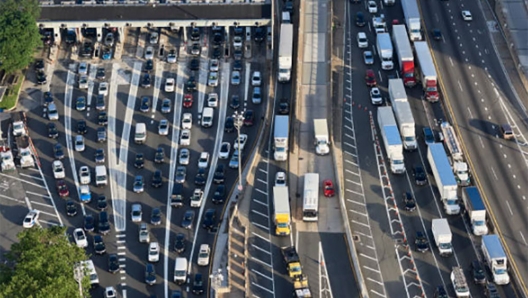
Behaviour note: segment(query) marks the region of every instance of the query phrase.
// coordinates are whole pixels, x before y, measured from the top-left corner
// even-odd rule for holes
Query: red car
[[[333,182],[329,179],[327,179],[323,181],[323,185],[324,195],[326,197],[332,197],[335,195],[335,191],[334,189]]]
[[[58,180],[56,183],[57,190],[60,196],[61,197],[65,197],[69,196],[69,190],[67,186],[65,181],[63,180]]]
[[[367,69],[366,71],[365,82],[366,80],[366,85],[370,87],[373,87],[377,85],[375,74],[373,70],[371,69]]]
[[[193,104],[193,98],[192,94],[188,94],[190,93],[186,94],[185,93],[183,100],[183,107],[187,108],[191,108]]]

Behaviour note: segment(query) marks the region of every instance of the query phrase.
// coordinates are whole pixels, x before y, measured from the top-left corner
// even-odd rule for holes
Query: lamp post
[[[236,110],[234,114],[233,113],[234,125],[237,131],[238,152],[238,170],[239,178],[238,189],[240,193],[243,189],[242,182],[242,178],[241,159],[242,153],[240,141],[240,131],[243,125],[243,122],[244,118],[242,114],[237,111]]]
[[[82,263],[76,265],[74,271],[74,277],[78,284],[79,288],[80,297],[84,297],[83,294],[82,282],[84,275],[83,269],[83,265]]]

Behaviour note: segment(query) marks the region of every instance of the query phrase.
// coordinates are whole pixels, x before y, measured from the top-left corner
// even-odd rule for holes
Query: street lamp
[[[82,262],[81,264],[77,264],[74,269],[74,277],[78,284],[79,288],[80,297],[85,297],[83,296],[82,281],[84,277],[83,266]]]
[[[242,178],[241,159],[242,153],[240,141],[240,131],[243,125],[244,116],[240,113],[237,112],[239,111],[235,111],[233,115],[234,123],[234,125],[237,131],[238,152],[238,166],[239,178],[238,189],[240,193],[243,189],[242,182]]]

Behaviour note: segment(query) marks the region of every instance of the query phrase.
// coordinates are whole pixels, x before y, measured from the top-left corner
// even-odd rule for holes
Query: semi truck
[[[460,213],[460,207],[458,204],[457,190],[458,186],[452,171],[443,145],[439,143],[433,143],[428,146],[428,150],[427,157],[431,167],[444,208],[445,212],[449,215],[455,215]]]
[[[377,35],[379,33],[383,33],[387,32],[385,17],[382,13],[379,17],[374,17],[372,18],[372,22],[374,29]]]
[[[291,223],[290,219],[291,217],[289,199],[288,187],[281,186],[277,187],[273,187],[274,218],[274,222],[276,227],[275,235],[281,236],[285,236],[290,235],[291,231],[290,223]]]
[[[293,61],[293,24],[281,24],[279,47],[278,70],[278,81],[282,83],[290,82],[291,77],[291,73]]]
[[[291,246],[293,247],[283,247],[282,250],[282,254],[286,264],[289,275],[292,280],[298,280],[302,278],[302,267],[300,261],[299,255],[296,251],[295,247]]]
[[[21,168],[25,168],[34,167],[34,160],[32,154],[32,152],[30,146],[29,137],[25,136],[20,136],[15,138],[15,140],[17,148],[17,156],[19,160]]]
[[[414,60],[414,56],[412,48],[410,43],[405,25],[394,25],[392,28],[392,38],[394,47],[396,52],[401,74],[403,81],[404,85],[408,87],[412,87],[416,85],[415,72]]]
[[[449,160],[451,164],[456,179],[459,185],[463,186],[467,186],[471,183],[469,172],[469,168],[467,163],[465,162],[462,150],[454,129],[448,122],[442,122],[441,125],[442,134],[444,139],[444,144],[449,154]]]
[[[453,254],[452,239],[452,234],[447,219],[432,219],[432,232],[434,237],[435,243],[438,249],[441,256],[445,257],[449,256]]]
[[[403,147],[400,134],[391,107],[378,107],[378,126],[379,124],[384,145],[387,152],[390,162],[390,166],[392,173],[397,174],[401,174],[405,173],[405,167],[403,153]]]
[[[23,112],[16,112],[11,114],[12,126],[13,130],[13,134],[15,137],[22,136],[27,136],[26,119],[26,114]]]
[[[315,142],[316,154],[320,155],[324,155],[329,154],[329,146],[330,142],[329,137],[327,120],[325,119],[314,119]]]
[[[417,41],[422,40],[421,24],[420,13],[418,7],[417,0],[401,0],[401,3],[404,14],[405,22],[408,30],[409,36],[412,41]]]
[[[412,151],[417,149],[417,145],[415,129],[415,122],[410,105],[408,101],[402,79],[389,79],[389,93],[391,104],[399,126],[399,130],[402,138],[404,149]]]
[[[289,123],[289,116],[275,116],[274,129],[274,159],[278,161],[286,161],[288,157],[288,145]]]
[[[462,268],[457,266],[452,268],[452,271],[450,276],[456,296],[457,297],[470,297],[470,293],[468,285]]]
[[[507,257],[505,253],[502,245],[498,236],[494,234],[492,235],[486,235],[482,237],[482,242],[481,247],[484,255],[484,259],[489,267],[492,274],[494,283],[498,285],[506,285],[510,283],[510,278],[508,273],[507,262]]]
[[[376,39],[377,37],[377,50],[380,57],[382,68],[384,70],[392,70],[394,66],[393,61],[393,48],[391,40],[389,33],[378,33]]]
[[[473,234],[479,236],[488,234],[488,228],[486,224],[486,209],[479,191],[477,187],[466,187],[462,189],[462,196],[466,212],[468,213],[470,220],[472,228]]]
[[[426,42],[415,42],[414,44],[418,65],[417,69],[418,77],[421,82],[424,95],[425,99],[431,102],[438,102],[440,98],[438,89],[437,85],[438,83],[438,79],[435,67],[429,47]]]

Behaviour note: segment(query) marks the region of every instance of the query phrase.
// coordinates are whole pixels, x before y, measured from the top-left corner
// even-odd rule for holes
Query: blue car
[[[101,56],[102,60],[108,60],[112,59],[113,52],[111,48],[105,48],[103,51]]]
[[[425,142],[428,145],[434,143],[435,143],[435,137],[433,132],[431,128],[427,127],[426,126],[423,130]]]
[[[91,192],[88,185],[81,185],[79,189],[80,195],[80,201],[83,203],[89,203],[91,200]]]

